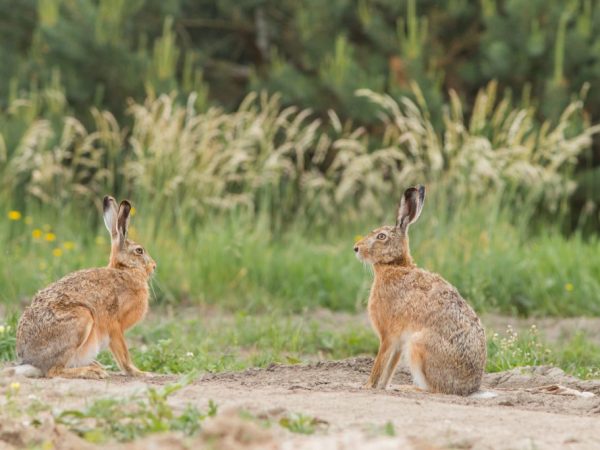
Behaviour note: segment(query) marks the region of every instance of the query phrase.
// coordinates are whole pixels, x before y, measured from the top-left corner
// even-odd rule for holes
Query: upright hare
[[[486,361],[486,342],[484,330],[477,315],[455,288],[440,276],[416,267],[410,254],[408,232],[409,225],[415,222],[421,213],[425,196],[424,185],[407,189],[404,193],[399,206],[396,225],[380,227],[355,244],[354,250],[358,258],[374,266],[374,278],[368,304],[370,320],[380,339],[379,350],[366,387],[386,389],[402,355],[405,360],[416,385],[425,390],[450,394],[467,395],[474,393],[479,389]]]
[[[129,375],[144,375],[132,363],[124,337],[124,332],[142,319],[148,310],[148,281],[157,265],[141,246],[128,239],[127,235],[131,205],[125,200],[118,206],[114,198],[106,196],[103,201],[104,221],[111,237],[111,252],[108,267],[81,270],[70,274],[38,292],[19,320],[16,339],[17,355],[22,365],[12,368],[14,373],[30,376],[39,376],[77,378],[104,378],[108,374],[95,360],[98,353],[108,345],[121,369]]]

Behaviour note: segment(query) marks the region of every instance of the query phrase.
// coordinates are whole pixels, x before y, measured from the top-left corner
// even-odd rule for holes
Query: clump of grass
[[[21,415],[22,409],[20,402],[19,403],[18,398],[21,386],[18,381],[14,381],[7,385],[3,390],[4,397],[4,401],[2,405],[1,411],[6,413],[10,416],[14,417],[18,417]]]
[[[315,417],[310,416],[298,413],[293,413],[280,419],[278,423],[282,427],[294,433],[310,435],[315,433],[316,430],[320,427],[326,426],[328,423]]]
[[[396,431],[394,425],[391,421],[389,421],[382,427],[382,431],[384,435],[389,436],[391,437],[396,436]]]
[[[533,325],[527,332],[520,334],[509,325],[504,336],[494,333],[488,341],[488,354],[487,371],[492,372],[497,372],[511,369],[520,366],[532,366],[552,364],[554,360],[551,349],[546,346],[540,339],[536,325]]]
[[[492,372],[502,371],[524,366],[554,365],[561,368],[567,372],[581,378],[600,378],[600,347],[589,340],[582,333],[578,333],[565,343],[550,345],[542,340],[536,326],[532,325],[526,332],[519,333],[509,325],[504,336],[494,332],[488,340],[488,354],[487,371]]]
[[[190,382],[193,377],[188,375],[179,382],[168,385],[160,389],[149,388],[145,394],[123,399],[108,398],[96,400],[88,407],[83,410],[66,410],[56,416],[56,422],[65,425],[74,432],[90,442],[101,443],[114,439],[123,442],[133,440],[151,433],[174,431],[180,431],[188,435],[192,435],[199,431],[203,420],[216,414],[217,410],[216,404],[210,400],[207,412],[201,412],[195,406],[189,405],[180,413],[174,410],[167,402],[168,397]]]
[[[15,352],[17,319],[17,315],[13,314],[7,318],[6,322],[0,321],[0,361],[10,361],[14,360],[16,356]]]
[[[584,333],[576,333],[566,344],[559,347],[555,352],[555,360],[556,364],[568,372],[580,378],[587,379],[596,379],[600,378],[600,345],[595,344],[586,337]]]

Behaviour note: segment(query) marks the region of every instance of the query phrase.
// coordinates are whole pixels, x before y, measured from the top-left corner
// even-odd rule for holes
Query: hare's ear
[[[417,186],[409,188],[405,191],[402,198],[398,209],[396,227],[401,233],[406,233],[408,229],[408,226],[416,221],[420,215],[423,205],[425,197],[425,188],[422,184]]]
[[[105,225],[109,232],[111,236],[111,241],[115,241],[118,237],[117,226],[117,215],[118,209],[116,200],[110,196],[105,196],[103,200],[103,216]]]
[[[122,200],[119,206],[117,220],[117,228],[119,240],[120,245],[123,246],[127,238],[127,234],[129,225],[131,206],[130,202],[126,200]]]

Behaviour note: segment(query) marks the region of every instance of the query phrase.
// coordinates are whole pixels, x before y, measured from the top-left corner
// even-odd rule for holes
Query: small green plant
[[[584,333],[578,332],[567,343],[556,351],[556,363],[564,370],[582,379],[600,378],[600,346],[588,339]]]
[[[313,434],[319,426],[327,425],[327,422],[317,418],[297,413],[293,413],[279,420],[279,425],[294,433],[305,434]]]
[[[168,397],[192,381],[194,375],[190,374],[183,377],[181,381],[166,386],[161,389],[149,388],[144,395],[131,397],[126,399],[117,399],[109,398],[97,400],[84,410],[67,410],[60,413],[56,418],[57,422],[67,426],[88,441],[97,443],[104,442],[112,438],[121,441],[130,441],[134,439],[151,433],[171,431],[181,431],[188,435],[194,434],[200,429],[202,421],[207,417],[214,416],[218,410],[216,405],[211,399],[206,412],[202,412],[192,405],[187,405],[179,415],[167,402]]]
[[[513,328],[509,325],[504,336],[494,333],[488,341],[488,354],[487,371],[492,372],[497,372],[514,368],[520,366],[532,366],[552,364],[556,361],[552,352],[540,339],[537,328],[534,324],[525,333],[520,334]]]
[[[394,425],[391,421],[389,421],[384,425],[383,430],[383,434],[391,437],[396,436],[396,433]]]
[[[384,425],[374,424],[368,424],[366,428],[367,433],[372,437],[383,436],[387,436],[392,437],[396,436],[396,432],[395,427],[392,421],[387,421]]]
[[[19,394],[21,386],[20,383],[15,381],[6,386],[4,390],[4,398],[5,396],[4,404],[0,403],[0,411],[6,412],[11,416],[18,416],[22,412],[18,401],[17,403],[17,398]]]
[[[17,317],[16,314],[9,316],[8,320],[4,323],[0,320],[0,361],[9,361],[14,360],[15,355]]]

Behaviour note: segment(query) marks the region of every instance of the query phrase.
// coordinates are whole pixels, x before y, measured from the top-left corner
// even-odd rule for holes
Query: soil
[[[497,397],[486,399],[419,392],[410,386],[410,375],[399,369],[388,391],[366,390],[362,388],[372,365],[372,358],[353,358],[348,360],[320,362],[308,365],[275,365],[265,369],[254,369],[232,373],[205,374],[169,398],[169,403],[177,409],[191,403],[204,410],[211,399],[220,407],[217,416],[206,421],[201,434],[191,439],[175,433],[155,434],[129,444],[113,444],[102,448],[143,449],[147,448],[282,449],[429,449],[448,448],[471,449],[600,449],[600,381],[583,381],[567,375],[559,369],[551,367],[522,368],[485,376],[483,389],[497,393]],[[52,405],[55,411],[84,407],[92,399],[106,397],[123,397],[142,392],[149,386],[161,386],[177,380],[175,376],[155,376],[137,379],[115,374],[103,381],[88,380],[0,378],[0,392],[15,380],[21,384],[17,400],[23,405],[40,401]],[[58,449],[75,449],[96,448],[62,426],[55,424],[49,412],[37,427],[5,415],[0,422],[0,449],[25,447],[49,441]],[[240,414],[241,410],[275,424],[283,417],[294,412],[317,418],[317,431],[311,435],[294,434],[276,425],[266,428]],[[393,423],[394,437],[383,433],[384,425]]]

